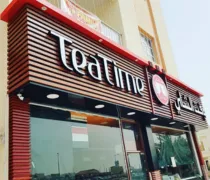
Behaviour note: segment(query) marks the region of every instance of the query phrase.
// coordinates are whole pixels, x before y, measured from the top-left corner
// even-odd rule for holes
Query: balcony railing
[[[102,21],[101,26],[101,33],[106,37],[111,40],[120,45],[122,45],[122,35],[111,27],[106,24]],[[46,0],[55,6],[61,9],[62,11],[61,5],[61,1],[64,1],[62,0]],[[76,2],[75,0],[73,1]]]

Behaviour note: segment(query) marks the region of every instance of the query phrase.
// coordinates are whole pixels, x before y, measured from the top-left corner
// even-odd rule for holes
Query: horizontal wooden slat
[[[72,92],[107,101],[125,106],[132,107],[139,110],[151,111],[151,107],[147,84],[145,77],[144,68],[140,67],[124,58],[106,49],[97,42],[94,42],[87,38],[70,29],[65,27],[65,25],[61,26],[60,23],[42,15],[33,9],[27,9],[28,32],[29,66],[30,70],[29,71],[30,80],[35,82],[62,89],[67,89]],[[63,34],[63,35],[72,39],[74,43],[71,45],[66,46],[66,54],[68,58],[73,47],[81,50],[88,58],[88,55],[95,55],[96,53],[100,53],[117,62],[118,67],[134,75],[142,78],[145,86],[144,97],[141,97],[125,91],[112,87],[106,83],[104,75],[102,76],[103,82],[99,83],[87,76],[80,77],[76,74],[68,71],[64,68],[60,61],[57,40],[49,35],[49,30],[53,30]],[[113,80],[113,71],[111,67],[109,67],[110,79]],[[101,62],[101,71],[104,72],[103,65]]]
[[[29,177],[25,179],[29,179],[31,173],[30,168],[30,156],[31,158],[30,151],[30,116],[29,105],[29,101],[25,100],[26,101],[20,101],[16,95],[12,95],[9,99],[9,103],[10,107],[9,112],[9,133],[10,131],[9,140],[9,179],[11,180],[15,179]]]
[[[201,104],[202,106],[201,99],[199,97],[194,95],[190,93],[186,90],[177,86],[171,82],[168,82],[168,88],[170,95],[172,106],[174,108],[172,108],[175,120],[179,120],[187,123],[197,125],[195,126],[207,127],[207,123],[206,120],[203,119],[203,116],[200,115],[195,113],[196,112],[191,112],[187,110],[183,109],[181,109],[181,115],[178,115],[175,108],[174,104],[177,98],[177,93],[175,92],[179,91],[181,94],[191,98],[192,100],[193,101]]]
[[[139,67],[134,63],[115,53],[104,47],[98,42],[93,41],[89,38],[85,37],[64,24],[60,23],[41,12],[33,8],[26,8],[25,14],[22,12],[22,18],[18,18],[17,22],[21,22],[21,27],[27,29],[27,39],[25,47],[28,51],[28,56],[19,60],[18,64],[21,71],[15,67],[15,59],[18,54],[12,53],[16,51],[10,51],[10,55],[12,60],[10,63],[11,67],[9,69],[9,77],[11,80],[9,83],[9,88],[12,89],[21,83],[17,79],[18,77],[27,78],[31,81],[58,88],[83,95],[107,101],[121,105],[131,107],[136,109],[150,112],[152,111],[148,87],[147,84],[147,80],[145,76],[144,67]],[[100,53],[117,62],[118,67],[134,75],[142,78],[145,86],[144,97],[137,96],[130,93],[125,90],[123,91],[114,87],[112,87],[106,83],[104,74],[102,77],[102,82],[98,82],[91,79],[88,75],[81,77],[76,74],[65,69],[62,64],[59,55],[58,44],[57,40],[49,35],[50,30],[56,31],[73,40],[73,44],[65,45],[66,53],[68,64],[70,61],[70,53],[73,47],[79,49],[88,57],[88,55],[95,55],[96,53]],[[171,118],[171,113],[170,104],[167,106],[162,106],[153,95],[153,105],[155,114]],[[191,122],[197,124],[197,117],[192,114],[183,114],[183,118],[185,121],[187,116],[191,118]],[[114,81],[113,71],[111,66],[109,66],[110,80]],[[14,27],[16,26],[10,26],[10,32],[14,32],[14,36],[16,35],[14,30],[20,31]],[[23,52],[18,53],[23,57],[26,54]],[[101,62],[101,71],[104,72],[103,65]],[[24,17],[27,20],[26,27],[24,23]],[[28,75],[20,74],[29,71]],[[174,116],[175,119],[181,119],[177,116]],[[29,66],[29,70],[23,68]],[[11,48],[15,46],[10,43]],[[25,44],[20,42],[17,45]],[[151,72],[148,77],[151,78]],[[24,33],[25,32],[21,32],[23,37]],[[169,85],[169,92],[171,87],[170,85]],[[203,121],[199,123],[203,125]],[[29,65],[27,63],[29,60]]]

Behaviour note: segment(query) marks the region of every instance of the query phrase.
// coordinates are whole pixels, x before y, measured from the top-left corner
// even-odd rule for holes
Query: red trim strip
[[[0,19],[6,22],[8,22],[12,20],[12,19],[19,11],[24,5],[29,4],[39,9],[44,6],[47,7],[46,13],[64,23],[76,29],[82,33],[93,39],[97,41],[102,40],[101,44],[102,44],[117,53],[118,53],[132,61],[136,61],[139,65],[144,66],[149,66],[149,62],[139,57],[138,56],[119,45],[113,42],[98,32],[95,31],[83,24],[82,24],[75,19],[69,16],[60,9],[54,6],[45,0],[13,0],[0,15]],[[188,86],[184,83],[172,76],[168,74],[166,74],[166,78],[170,81],[183,88],[186,89],[192,93],[199,96],[203,96],[203,94],[199,92]],[[163,73],[160,69],[161,74]]]

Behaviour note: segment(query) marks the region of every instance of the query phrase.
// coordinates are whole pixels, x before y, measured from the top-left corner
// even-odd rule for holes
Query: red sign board
[[[166,86],[165,83],[161,77],[157,75],[153,75],[152,78],[152,86],[155,94],[157,98],[160,102],[161,103],[164,105],[168,105],[169,101],[169,94]]]

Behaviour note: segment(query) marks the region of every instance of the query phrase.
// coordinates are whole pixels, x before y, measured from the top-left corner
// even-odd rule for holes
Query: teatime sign
[[[81,51],[79,49],[73,48],[70,53],[70,58],[71,59],[67,60],[65,46],[67,44],[72,44],[73,42],[71,39],[67,38],[59,33],[55,31],[49,31],[49,34],[58,40],[58,43],[60,58],[64,67],[70,71],[73,71],[82,76],[87,75],[91,77],[94,80],[99,82],[105,79],[108,84],[113,87],[116,87],[124,91],[126,91],[136,95],[144,96],[144,91],[145,89],[143,80],[139,77],[133,75],[125,70],[121,69],[114,60],[108,58],[102,54],[98,53],[95,55],[84,56],[86,55]],[[177,98],[174,104],[176,110],[179,115],[181,115],[181,109],[184,109],[193,112],[200,115],[205,116],[204,110],[200,104],[191,100],[191,98],[183,95],[182,96],[178,90],[177,92]],[[169,96],[167,88],[163,80],[157,75],[153,75],[153,87],[157,97],[163,105],[168,105],[169,100]],[[110,66],[112,72],[110,74]],[[80,59],[78,62],[78,58]],[[104,76],[104,78],[101,77]]]
[[[136,94],[143,96],[144,89],[144,84],[143,80],[139,77],[135,76],[128,72],[118,67],[116,62],[108,58],[102,54],[97,53],[97,54],[93,56],[94,55],[85,56],[84,52],[80,51],[79,49],[73,48],[70,53],[70,62],[68,62],[66,54],[65,46],[68,42],[68,44],[72,44],[74,42],[70,39],[65,37],[59,33],[54,31],[50,31],[49,34],[54,37],[58,39],[59,49],[60,58],[64,67],[70,71],[73,71],[82,76],[87,75],[91,77],[94,80],[99,82],[103,80],[102,76],[104,76],[106,81],[110,86],[119,88],[119,89]],[[103,67],[104,71],[101,71]],[[112,72],[111,74],[109,68]],[[113,77],[110,75],[113,74]],[[87,60],[88,58],[89,62]],[[77,60],[80,59],[79,61]]]

